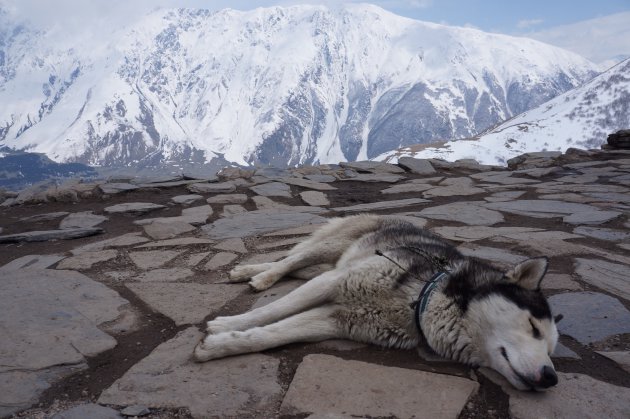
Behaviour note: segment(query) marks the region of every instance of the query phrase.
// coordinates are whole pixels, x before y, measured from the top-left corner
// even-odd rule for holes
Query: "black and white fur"
[[[233,283],[251,278],[250,285],[257,290],[266,290],[286,274],[311,280],[277,301],[240,315],[216,318],[207,324],[207,336],[197,345],[194,354],[196,360],[203,361],[244,353],[256,352],[294,342],[314,342],[334,338],[343,338],[395,348],[412,348],[421,343],[422,337],[438,355],[467,364],[493,368],[504,376],[518,389],[543,389],[557,384],[557,377],[550,358],[558,339],[558,332],[548,304],[540,290],[540,283],[547,269],[547,258],[528,259],[505,273],[477,259],[464,256],[447,242],[409,222],[392,217],[360,215],[333,219],[291,250],[287,257],[278,262],[239,266],[230,273]],[[420,321],[422,336],[417,329],[412,306],[425,282],[441,269],[449,274],[432,294]],[[440,260],[445,266],[439,267],[435,260]]]

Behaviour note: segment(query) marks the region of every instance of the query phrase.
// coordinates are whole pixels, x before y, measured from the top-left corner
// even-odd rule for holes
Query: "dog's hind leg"
[[[266,305],[245,313],[233,316],[218,317],[207,323],[207,333],[216,334],[229,331],[240,331],[249,329],[253,327],[266,325],[316,306],[324,304],[332,300],[336,295],[340,272],[338,269],[323,274],[302,285],[288,294]]]
[[[343,332],[332,316],[337,308],[333,304],[309,310],[271,324],[261,327],[257,327],[244,331],[234,331],[206,336],[196,347],[194,351],[194,358],[200,362],[223,357],[246,353],[257,352],[295,342],[316,342],[328,339],[343,337]]]

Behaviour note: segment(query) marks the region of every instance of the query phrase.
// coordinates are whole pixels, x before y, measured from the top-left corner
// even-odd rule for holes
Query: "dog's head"
[[[546,272],[548,263],[547,258],[535,258],[524,261],[505,274],[502,281],[483,290],[470,301],[468,309],[468,318],[475,324],[477,332],[475,337],[483,366],[489,367],[501,373],[515,388],[523,390],[542,390],[556,385],[558,380],[550,356],[557,344],[558,334],[556,323],[559,318],[553,318],[548,304],[540,289],[542,279]]]

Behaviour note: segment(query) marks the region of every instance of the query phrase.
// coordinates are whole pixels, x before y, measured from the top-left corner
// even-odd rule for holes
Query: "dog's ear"
[[[538,257],[525,260],[517,265],[511,270],[506,273],[506,277],[509,282],[517,284],[525,289],[534,290],[539,290],[541,282],[548,268],[548,257]]]

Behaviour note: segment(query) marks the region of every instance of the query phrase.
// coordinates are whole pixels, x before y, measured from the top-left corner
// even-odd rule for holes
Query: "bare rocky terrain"
[[[630,152],[621,150],[570,150],[565,154],[547,152],[526,154],[511,161],[509,169],[480,165],[470,160],[454,161],[401,159],[399,164],[360,162],[291,169],[226,169],[211,178],[115,179],[99,183],[67,182],[59,186],[37,185],[18,194],[0,192],[0,331],[0,417],[57,418],[113,418],[140,416],[152,418],[226,417],[253,418],[377,418],[626,418],[630,416]],[[264,293],[255,293],[245,284],[227,283],[227,272],[238,263],[277,260],[328,218],[363,212],[401,215],[453,242],[464,252],[506,267],[530,256],[549,256],[551,269],[542,285],[555,313],[562,313],[560,342],[553,358],[560,377],[559,385],[544,393],[518,392],[493,372],[441,360],[424,347],[414,351],[391,350],[349,341],[294,344],[272,350],[198,364],[191,361],[192,350],[203,334],[205,322],[218,315],[236,314],[272,301],[300,285],[301,281],[288,278]]]

